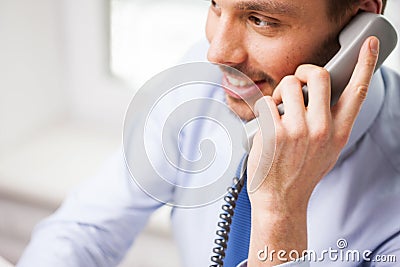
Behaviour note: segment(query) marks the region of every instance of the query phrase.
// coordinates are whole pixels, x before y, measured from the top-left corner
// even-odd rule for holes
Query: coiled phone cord
[[[233,181],[233,185],[227,189],[228,194],[224,198],[225,203],[222,207],[223,212],[219,216],[221,220],[217,224],[220,229],[217,230],[216,233],[218,237],[213,241],[217,246],[213,248],[214,255],[210,258],[213,263],[210,267],[223,267],[223,260],[225,257],[225,253],[227,246],[228,239],[230,231],[230,227],[232,222],[232,218],[234,214],[234,211],[239,194],[244,187],[245,179],[236,177],[234,177]],[[247,165],[245,161],[243,164]]]

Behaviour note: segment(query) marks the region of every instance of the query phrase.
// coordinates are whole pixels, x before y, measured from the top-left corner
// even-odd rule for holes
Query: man
[[[231,262],[236,265],[247,258],[247,266],[300,265],[308,262],[292,262],[307,249],[312,249],[321,255],[330,248],[337,249],[336,240],[345,240],[351,249],[372,252],[367,256],[396,255],[400,259],[399,213],[400,185],[400,146],[397,140],[400,130],[398,125],[400,92],[396,88],[400,83],[400,77],[385,69],[378,71],[369,85],[379,50],[379,41],[373,37],[367,39],[360,52],[359,61],[349,84],[336,105],[329,108],[330,88],[329,73],[321,67],[338,51],[337,37],[342,28],[359,12],[382,13],[384,6],[383,0],[213,0],[211,4],[207,21],[206,34],[209,42],[208,57],[210,61],[227,65],[244,72],[260,87],[276,128],[276,150],[270,172],[256,168],[267,163],[266,141],[256,134],[248,162],[248,183],[255,179],[263,182],[258,189],[248,194],[251,206],[251,234],[247,257]],[[20,266],[112,266],[118,263],[144,225],[149,215],[162,204],[147,196],[131,181],[122,157],[118,155],[104,168],[99,176],[72,194],[55,214],[37,227],[32,240],[20,262]],[[182,266],[208,266],[215,235],[214,231],[222,201],[193,209],[174,209],[172,216],[175,237],[182,254]],[[230,108],[246,121],[255,116],[239,96],[247,85],[225,73],[225,80],[236,85],[236,94],[227,93],[225,97]],[[326,258],[321,260],[323,266],[355,266],[362,262]],[[269,251],[284,251],[288,254],[263,260],[267,245]],[[301,90],[303,84],[308,84],[309,102],[305,108]],[[396,266],[377,261],[361,263],[367,266]],[[285,114],[280,116],[275,106],[281,102],[285,103]],[[190,136],[185,147],[194,148]],[[164,193],[173,197],[174,191],[166,188]],[[261,119],[267,114],[261,108],[258,113]],[[300,255],[293,259],[288,257],[289,252]],[[215,99],[222,96],[218,93],[214,93]],[[364,106],[355,122],[364,101]]]

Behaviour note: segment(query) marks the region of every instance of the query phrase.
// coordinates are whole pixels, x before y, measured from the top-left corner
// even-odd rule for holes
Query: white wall
[[[65,91],[64,77],[62,72],[63,64],[63,52],[62,32],[60,32],[60,18],[64,17],[59,7],[59,2],[52,0],[25,1],[21,0],[2,0],[0,4],[0,121],[1,128],[0,133],[0,154],[28,137],[33,132],[37,130],[42,126],[65,115],[68,104],[68,97]]]
[[[109,22],[110,13],[109,15],[110,0],[87,0],[83,1],[73,0],[62,0],[61,7],[65,17],[63,27],[65,33],[64,37],[67,41],[65,54],[66,66],[65,74],[68,88],[69,88],[72,98],[71,112],[76,118],[103,123],[118,127],[122,124],[124,113],[132,95],[132,91],[122,82],[111,76],[109,65],[109,52],[110,40],[109,31],[110,27]]]
[[[0,4],[0,109],[0,154],[27,140],[34,133],[46,127],[51,124],[67,118],[88,121],[110,128],[114,127],[120,130],[125,110],[129,102],[132,93],[126,85],[110,75],[108,58],[109,42],[109,1],[105,0],[38,0],[34,1],[22,0],[2,0]]]
[[[111,66],[112,72],[130,83],[134,91],[138,90],[146,81],[156,74],[180,62],[185,52],[191,48],[193,44],[205,38],[205,27],[208,10],[210,5],[209,1],[154,0],[150,1],[146,0],[111,0],[112,5],[111,10],[112,14],[111,19],[111,50],[112,48]]]

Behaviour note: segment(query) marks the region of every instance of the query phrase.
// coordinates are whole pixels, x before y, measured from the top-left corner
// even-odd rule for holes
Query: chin
[[[253,111],[254,105],[256,101],[255,100],[246,102],[243,100],[234,98],[228,95],[226,95],[227,104],[234,114],[235,114],[243,120],[248,121],[249,121],[255,118],[255,115]]]

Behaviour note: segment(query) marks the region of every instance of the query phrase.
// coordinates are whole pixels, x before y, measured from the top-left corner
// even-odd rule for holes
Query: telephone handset
[[[376,36],[380,41],[380,46],[379,57],[376,66],[375,71],[379,68],[395,47],[397,42],[397,35],[393,26],[386,20],[384,16],[372,13],[362,12],[355,17],[351,21],[341,32],[339,36],[339,43],[341,47],[337,54],[325,65],[331,76],[331,106],[335,105],[344,89],[350,80],[351,76],[356,64],[361,46],[368,36]],[[249,151],[251,147],[253,138],[259,127],[257,119],[254,119],[246,124],[245,128],[246,132],[246,137],[243,141],[244,147]],[[306,104],[308,101],[307,86],[303,86],[303,93]],[[282,103],[278,105],[278,111],[282,116],[284,113],[284,107]]]
[[[331,88],[332,92],[331,99],[331,106],[335,105],[349,81],[356,64],[361,46],[368,36],[376,36],[380,41],[380,49],[379,56],[375,71],[379,68],[395,47],[397,42],[397,35],[395,29],[383,16],[370,13],[360,13],[342,30],[339,36],[339,42],[341,47],[337,54],[329,61],[325,67],[330,73],[331,77]],[[214,255],[210,258],[213,263],[210,267],[223,267],[226,247],[231,223],[237,198],[245,183],[244,179],[239,175],[233,179],[234,186],[228,188],[228,195],[224,197],[225,203],[222,208],[223,212],[220,215],[221,220],[218,224],[219,230],[215,233],[219,236],[215,240],[216,247],[213,248]],[[254,119],[246,124],[246,136],[243,141],[244,147],[249,151],[251,147],[253,138],[259,127],[257,119]],[[306,105],[308,99],[307,86],[303,86],[303,92]],[[280,114],[284,114],[284,108],[282,103],[277,106]],[[238,173],[242,173],[245,169],[247,156],[242,163],[242,170]]]

